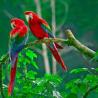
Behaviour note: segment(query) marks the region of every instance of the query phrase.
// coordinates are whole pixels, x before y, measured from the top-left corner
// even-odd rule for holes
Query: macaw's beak
[[[28,20],[29,22],[29,18],[28,11],[24,12],[27,22]]]
[[[25,12],[24,13],[27,21],[28,21],[32,19],[33,19],[33,15],[29,12],[31,11],[27,11]]]

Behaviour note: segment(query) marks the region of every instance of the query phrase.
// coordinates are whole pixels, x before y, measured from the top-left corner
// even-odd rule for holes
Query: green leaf
[[[98,76],[96,75],[88,75],[84,78],[83,82],[89,83],[90,85],[91,86],[96,85],[98,82]]]
[[[77,94],[71,93],[65,98],[78,98]]]
[[[23,63],[24,65],[29,64],[30,64],[30,60],[26,58],[24,58],[24,62]]]
[[[52,81],[56,84],[60,84],[62,80],[62,78],[57,75],[53,75],[45,74],[45,77],[43,77],[49,81]]]
[[[11,64],[6,65],[8,66],[8,70],[10,70],[11,66]]]
[[[77,94],[77,91],[79,94],[79,86],[78,88],[76,84],[73,88],[72,86],[71,92],[75,94]]]
[[[98,68],[96,68],[95,69],[98,73]]]
[[[23,75],[18,71],[17,71],[16,76],[18,78],[19,78]]]
[[[70,89],[79,84],[81,81],[80,79],[75,79],[71,80],[67,83],[65,84],[65,88],[68,89]]]
[[[79,89],[82,94],[84,94],[87,90],[87,84],[82,82],[81,83],[80,85],[79,83]]]
[[[4,55],[0,57],[0,63],[6,56],[7,58],[7,54]]]
[[[27,71],[26,78],[32,79],[35,79],[35,77],[37,74],[37,72],[32,71],[29,71],[28,73]]]
[[[31,61],[31,65],[35,67],[37,69],[39,69],[38,65],[35,63],[37,62]]]
[[[98,61],[98,51],[96,51],[95,55],[92,59],[92,60],[97,61]]]
[[[89,70],[86,68],[76,68],[78,69],[74,69],[69,73],[74,74],[78,74],[82,72],[87,72]]]
[[[32,59],[37,57],[37,56],[33,51],[29,50],[26,52],[26,56],[28,56],[32,61]]]

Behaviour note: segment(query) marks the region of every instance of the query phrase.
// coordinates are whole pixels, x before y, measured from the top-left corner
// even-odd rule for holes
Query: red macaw
[[[13,91],[14,83],[16,72],[17,63],[18,57],[18,53],[22,50],[25,45],[27,41],[28,36],[27,31],[28,31],[27,27],[24,22],[23,20],[17,18],[13,18],[12,20],[11,18],[11,23],[12,29],[10,33],[10,37],[9,48],[9,54],[11,65],[10,80],[8,87],[8,95],[11,95],[12,91]]]
[[[33,35],[37,37],[38,39],[49,38],[54,38],[54,37],[51,32],[52,32],[48,24],[45,20],[41,18],[35,13],[31,11],[27,11],[23,14],[25,14],[27,20],[31,31]],[[48,48],[49,48],[57,62],[60,64],[61,64],[62,68],[65,70],[67,70],[67,67],[65,65],[63,60],[59,54],[57,48],[60,48],[61,50],[62,46],[61,46],[56,43],[51,43],[53,44],[46,44]]]

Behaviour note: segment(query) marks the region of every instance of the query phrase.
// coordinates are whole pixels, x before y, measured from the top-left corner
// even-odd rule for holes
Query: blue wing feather
[[[14,64],[19,52],[23,49],[27,41],[28,37],[28,35],[24,36],[23,38],[19,38],[19,36],[15,37],[17,38],[11,39],[10,38],[9,51],[10,58],[12,62],[11,61],[12,64],[10,65],[14,65]],[[21,41],[21,39],[22,39],[22,40]]]
[[[46,33],[48,33],[49,37],[54,38],[54,37],[50,28],[51,27],[47,27],[45,24],[41,24],[41,26]]]
[[[41,26],[46,33],[48,33],[49,37],[51,38],[55,38],[54,35],[53,35],[51,30],[48,24],[46,25],[43,23],[41,23]],[[56,43],[54,43],[56,47],[56,48],[61,49],[63,49],[63,47]],[[49,45],[52,47],[54,47],[54,45],[52,44]]]

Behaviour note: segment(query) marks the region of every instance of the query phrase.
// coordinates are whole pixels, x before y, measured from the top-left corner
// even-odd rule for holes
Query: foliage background
[[[94,50],[98,50],[98,29],[98,15],[97,11],[98,7],[98,2],[97,0],[91,1],[93,0],[56,0],[56,19],[57,27],[58,29],[61,24],[62,26],[56,33],[57,38],[58,36],[66,38],[66,37],[63,33],[59,33],[65,28],[70,28],[74,33],[74,34],[77,38],[78,39],[86,45],[90,47],[90,48]],[[25,20],[24,14],[22,13],[27,10],[31,10],[36,11],[36,8],[34,0],[1,0],[0,3],[0,56],[1,56],[7,52],[9,52],[8,51],[9,31],[11,30],[10,23],[10,18],[12,17],[16,17],[21,18]],[[85,67],[86,64],[87,66],[87,63],[85,63],[85,59],[84,58],[80,53],[75,51],[72,48],[72,50],[63,54],[62,55],[66,64],[68,65],[69,69],[71,69],[81,67]],[[51,27],[51,11],[50,0],[40,0],[41,5],[42,9],[42,16],[50,25]],[[43,76],[44,76],[44,66],[42,61],[43,59],[41,55],[35,52],[37,51],[33,50],[37,55],[37,57],[36,61],[39,68],[37,77],[41,77],[41,76],[45,79]],[[65,85],[65,80],[68,81],[72,78],[74,78],[74,75],[73,77],[67,76],[67,79],[65,78],[67,74],[66,74],[61,71],[61,67],[58,66],[58,72],[57,72],[61,79],[62,78],[64,80],[62,85]],[[94,63],[90,63],[90,65],[97,65]],[[32,37],[30,37],[30,41],[32,41]],[[93,98],[97,98],[98,95],[97,95]],[[93,95],[91,94],[91,98],[95,95]],[[62,88],[57,87],[60,89],[60,92]],[[35,38],[36,37],[33,37],[33,41]],[[36,46],[39,47],[40,47],[40,45]],[[68,51],[68,47],[66,47],[67,49]],[[50,57],[51,57],[50,53],[49,56]],[[69,98],[71,98],[72,97],[67,97]],[[83,73],[80,74],[83,75]],[[67,98],[66,97],[62,97],[65,98]],[[49,65],[52,66],[51,64]],[[73,97],[76,98],[78,97]],[[51,60],[49,61],[51,62]],[[21,91],[23,91],[22,89]],[[59,98],[58,96],[57,98]],[[16,91],[17,93],[17,90]]]
[[[64,22],[64,27],[68,28],[72,28],[72,29],[74,32],[76,37],[78,37],[78,39],[85,43],[90,43],[91,46],[90,47],[94,49],[94,50],[98,48],[97,41],[98,43],[98,32],[97,34],[98,29],[97,28],[98,24],[97,20],[98,16],[97,11],[97,7],[98,1],[96,0],[94,2],[91,0],[56,0],[56,16],[57,20],[56,20],[58,25],[60,24],[62,20],[66,20]],[[27,10],[31,10],[36,11],[36,9],[35,5],[34,0],[22,0],[24,1],[16,0],[8,0],[10,1],[5,0],[1,0],[0,3],[0,29],[1,34],[0,39],[0,55],[7,52],[8,50],[8,48],[9,32],[11,28],[9,24],[10,22],[10,18],[9,20],[10,15],[14,16],[15,17],[23,18],[25,21],[25,18],[23,14],[23,12]],[[39,0],[41,1],[42,9],[42,17],[46,19],[50,25],[51,27],[51,15],[50,4],[50,0]],[[64,55],[65,59],[67,64],[71,66],[72,64],[75,65],[76,65],[77,62],[75,63],[73,58],[78,58],[77,53],[73,53],[75,57],[70,57],[70,53]],[[64,4],[68,6],[68,11],[66,14],[64,8]],[[58,33],[58,31],[56,34],[57,37]],[[72,61],[71,65],[70,62],[70,61]],[[2,42],[3,40],[3,44]]]

